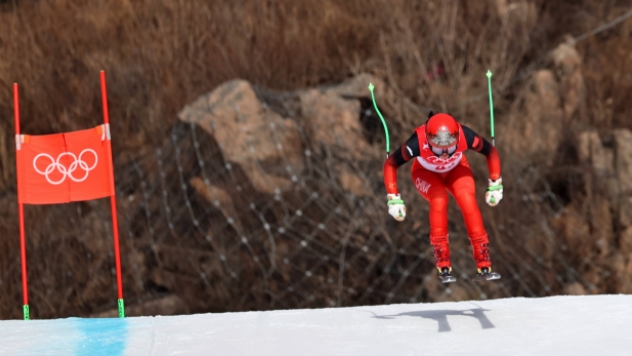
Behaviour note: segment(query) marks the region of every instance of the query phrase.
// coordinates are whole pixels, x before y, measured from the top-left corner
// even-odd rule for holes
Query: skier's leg
[[[430,242],[433,248],[436,266],[440,272],[443,267],[451,267],[449,245],[447,208],[448,210],[448,193],[440,177],[435,173],[427,170],[420,166],[414,164],[412,174],[413,181],[419,193],[429,202],[430,210],[429,214],[430,228]]]
[[[491,268],[491,260],[489,254],[488,244],[489,242],[480,211],[476,201],[475,190],[475,184],[471,170],[466,160],[455,168],[446,179],[445,183],[450,192],[455,198],[462,212],[468,233],[473,249],[473,255],[478,269],[485,267]]]

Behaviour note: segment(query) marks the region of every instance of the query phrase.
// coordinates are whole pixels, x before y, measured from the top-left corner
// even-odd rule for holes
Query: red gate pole
[[[18,83],[13,83],[14,103],[15,130],[16,148],[16,155],[18,196],[19,223],[20,233],[21,266],[22,274],[23,306],[23,314],[24,320],[30,320],[30,314],[28,300],[28,281],[26,255],[25,229],[24,222],[24,208],[19,198],[20,182],[20,166],[19,151],[21,146],[20,125],[19,98],[19,92]]]
[[[117,278],[118,296],[118,309],[120,318],[125,318],[122,279],[119,238],[116,204],[113,168],[113,164],[111,144],[111,137],[109,125],[109,116],[107,96],[106,81],[105,72],[101,70],[100,75],[103,111],[107,143],[107,159],[110,166],[109,175],[112,194],[110,197],[111,203],[112,225],[113,231]]]

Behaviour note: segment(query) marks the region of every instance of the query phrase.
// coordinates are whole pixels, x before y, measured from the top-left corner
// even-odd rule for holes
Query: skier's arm
[[[468,148],[480,153],[486,156],[490,179],[494,181],[498,180],[501,176],[500,157],[499,159],[498,150],[486,140],[471,129],[464,125],[462,125]]]
[[[405,144],[400,147],[391,155],[389,157],[384,164],[384,183],[386,188],[387,194],[399,194],[397,183],[397,168],[414,158],[420,155],[420,151],[419,140],[415,132],[407,141]]]

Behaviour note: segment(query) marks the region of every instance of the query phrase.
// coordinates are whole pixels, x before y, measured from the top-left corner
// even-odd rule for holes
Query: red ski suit
[[[488,248],[488,238],[476,200],[475,193],[475,185],[471,169],[464,154],[465,150],[472,149],[486,156],[489,173],[492,180],[500,179],[500,160],[496,149],[484,139],[466,126],[459,124],[459,135],[457,148],[454,154],[445,160],[435,156],[427,143],[425,125],[418,127],[410,139],[390,156],[384,164],[384,182],[388,194],[399,194],[397,184],[397,168],[411,159],[416,158],[412,167],[412,178],[419,193],[429,202],[430,208],[429,218],[430,222],[430,240],[435,256],[436,264],[439,269],[451,266],[448,237],[448,220],[447,216],[448,200],[448,192],[454,197],[463,214],[470,241],[472,245],[477,268],[491,267]]]

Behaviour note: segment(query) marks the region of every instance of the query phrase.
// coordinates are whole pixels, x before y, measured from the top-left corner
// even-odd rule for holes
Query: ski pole
[[[494,121],[494,111],[492,93],[492,86],[491,81],[492,73],[489,69],[486,74],[488,81],[489,105],[490,103],[490,122],[492,145],[495,146],[495,142]],[[488,191],[490,191],[502,189],[502,185],[488,188]],[[495,205],[495,200],[493,196],[491,198],[491,203]]]
[[[489,97],[490,111],[491,133],[492,145],[495,146],[495,142],[494,121],[494,110],[493,105],[492,90],[492,86],[491,81],[492,73],[489,69],[486,74],[486,75],[488,79],[488,89]]]
[[[383,124],[384,129],[386,138],[386,157],[388,158],[390,154],[390,143],[389,134],[386,122],[379,110],[379,109],[375,100],[374,91],[374,86],[371,82],[368,87],[369,91],[370,89],[372,99],[375,109]]]

